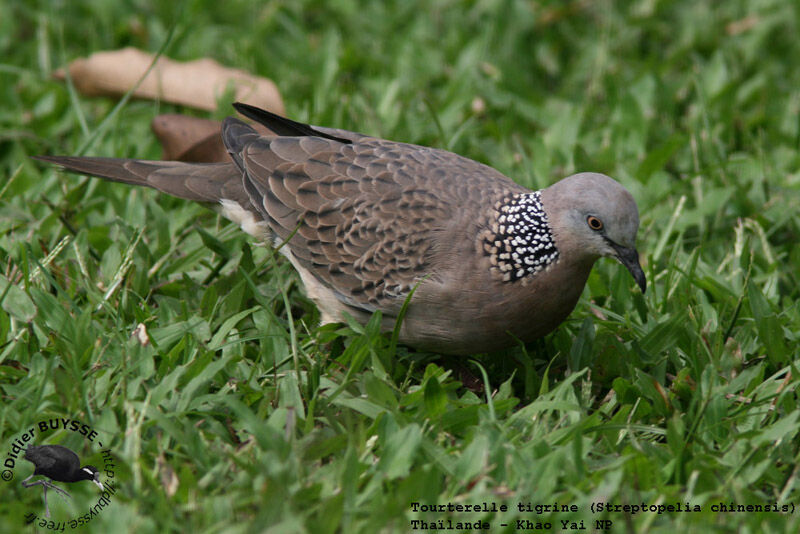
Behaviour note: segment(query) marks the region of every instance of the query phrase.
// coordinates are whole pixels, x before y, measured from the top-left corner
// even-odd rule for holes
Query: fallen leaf
[[[177,491],[179,484],[179,479],[171,465],[166,460],[162,452],[157,459],[158,468],[160,481],[165,493],[169,497],[173,497]]]
[[[137,340],[141,346],[145,346],[149,345],[150,341],[146,331],[146,327],[143,323],[139,323],[136,328],[132,332],[130,337]]]
[[[235,100],[263,108],[281,115],[286,112],[277,87],[271,80],[251,74],[243,70],[223,66],[212,59],[204,58],[188,62],[179,62],[162,55],[153,68],[142,81],[133,93],[137,97],[164,101],[210,111],[216,110],[218,98],[225,94],[229,89],[233,90]],[[68,66],[70,76],[76,88],[83,94],[90,96],[120,96],[126,94],[145,75],[155,56],[132,47],[119,50],[97,52],[88,57],[74,60]],[[53,74],[57,79],[65,79],[65,72],[61,68]]]
[[[221,122],[212,120],[176,114],[164,114],[154,118],[151,124],[151,128],[158,138],[163,148],[162,159],[189,162],[229,162],[230,158],[224,146],[221,136]],[[266,134],[271,133],[267,128],[259,124],[252,125],[259,133]]]
[[[757,25],[760,21],[759,17],[751,14],[742,19],[728,23],[725,28],[728,35],[735,36],[750,30]]]

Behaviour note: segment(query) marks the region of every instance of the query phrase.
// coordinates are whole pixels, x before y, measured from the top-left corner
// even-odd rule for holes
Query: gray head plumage
[[[639,263],[635,242],[639,224],[638,208],[632,195],[619,183],[606,175],[595,173],[579,173],[566,178],[544,190],[551,222],[555,233],[567,242],[567,249],[577,251],[589,260],[599,257],[611,257],[620,261],[631,273],[644,293],[646,286],[646,279]]]

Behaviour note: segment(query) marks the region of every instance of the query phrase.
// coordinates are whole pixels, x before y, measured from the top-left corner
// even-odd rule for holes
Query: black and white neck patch
[[[555,263],[559,256],[547,217],[542,205],[540,191],[507,196],[495,205],[496,217],[487,231],[483,235],[483,250],[489,257],[493,270],[498,271],[504,281],[514,281],[531,277]]]

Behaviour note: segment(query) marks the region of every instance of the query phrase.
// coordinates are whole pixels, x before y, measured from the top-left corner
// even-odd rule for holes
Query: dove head
[[[646,279],[639,262],[635,244],[639,221],[637,205],[631,194],[620,184],[608,176],[597,173],[580,173],[568,177],[542,191],[543,204],[555,236],[559,250],[568,251],[577,259],[592,262],[599,257],[615,258],[627,268],[643,292],[646,288]]]

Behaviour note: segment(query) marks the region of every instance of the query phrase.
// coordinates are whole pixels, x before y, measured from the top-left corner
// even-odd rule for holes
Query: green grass
[[[0,0],[0,380],[0,444],[4,459],[13,439],[42,418],[81,419],[99,432],[114,455],[118,493],[87,529],[94,532],[405,532],[414,520],[490,521],[492,532],[514,532],[515,521],[570,521],[610,519],[612,532],[798,532],[798,515],[769,512],[713,513],[712,503],[800,505],[798,374],[800,323],[800,6],[783,0],[598,2],[420,1],[147,2]],[[637,198],[642,220],[639,243],[650,288],[643,297],[624,268],[608,260],[598,262],[576,311],[554,334],[529,346],[459,361],[396,347],[371,324],[317,327],[318,315],[290,266],[202,207],[144,190],[55,172],[27,158],[42,153],[157,158],[161,155],[148,123],[158,112],[202,113],[134,99],[108,121],[116,101],[79,96],[50,76],[54,69],[81,55],[131,45],[155,52],[172,36],[164,52],[183,61],[204,56],[275,79],[292,118],[455,151],[491,165],[531,188],[542,187],[578,170],[605,172],[622,182]],[[12,483],[0,482],[0,531],[20,531],[24,512],[41,510],[41,492],[18,485],[31,466],[20,461]],[[591,514],[590,504],[698,504],[701,512]],[[506,513],[413,513],[411,502],[509,504]],[[50,493],[53,516],[76,516],[98,491],[74,485],[72,502]],[[72,431],[48,436],[100,463],[99,448]],[[577,512],[519,513],[516,503],[575,504]],[[483,380],[491,396],[475,394],[459,383],[459,365]],[[145,324],[152,343],[143,347],[129,336],[139,322]]]

